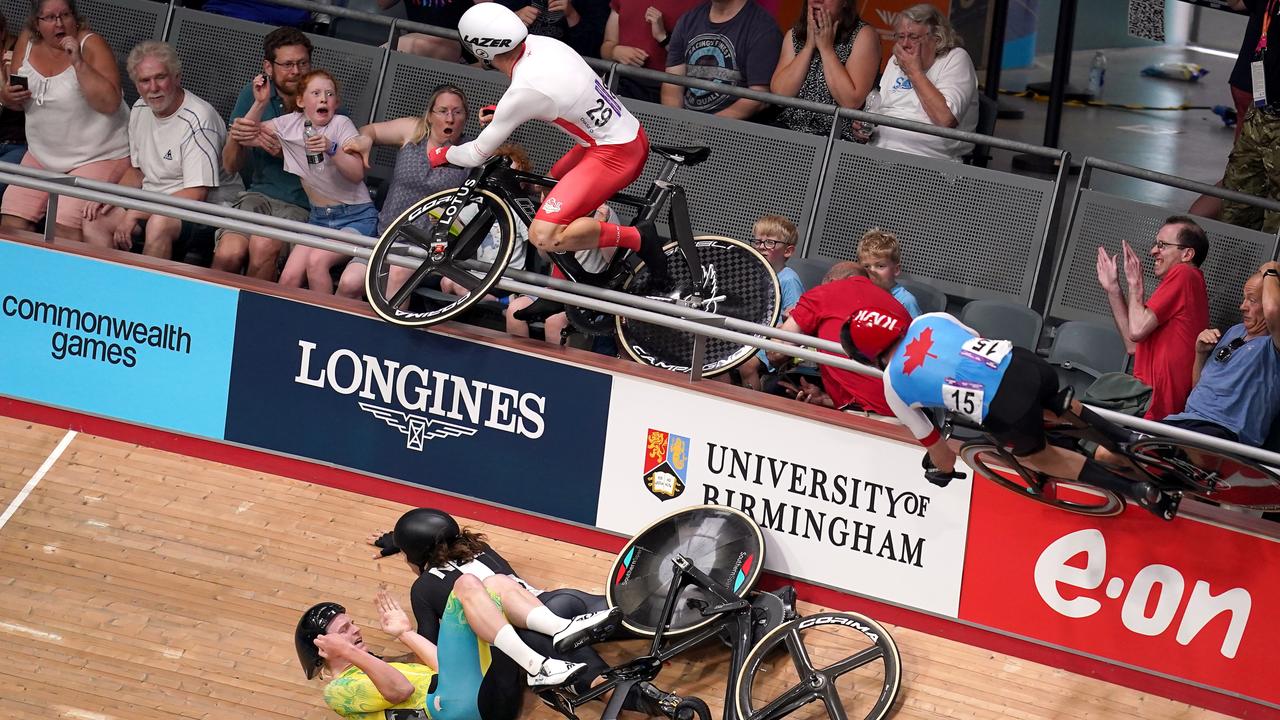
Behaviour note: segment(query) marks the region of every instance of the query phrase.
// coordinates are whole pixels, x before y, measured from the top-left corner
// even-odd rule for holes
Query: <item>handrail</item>
[[[509,269],[496,285],[504,290],[529,294],[697,334],[760,348],[873,377],[883,376],[881,371],[843,357],[782,343],[767,337],[787,339],[840,353],[839,344],[743,321],[724,318],[692,308],[681,308],[599,288],[592,288],[527,272]],[[55,195],[65,195],[227,228],[250,234],[258,234],[367,259],[370,250],[351,243],[352,236],[335,241],[309,233],[301,233],[252,223],[232,216],[237,210],[213,204],[179,200],[161,193],[107,185],[110,189],[91,189],[80,183],[93,183],[76,177],[73,182],[33,176],[31,172],[15,173],[0,167],[0,182],[28,187]],[[1098,408],[1092,408],[1118,424],[1138,430],[1203,443],[1280,469],[1280,454],[1245,445],[1207,437],[1197,433]],[[408,258],[393,258],[392,263],[410,265]],[[722,319],[714,325],[705,321],[708,317]],[[191,210],[187,205],[204,206]],[[256,221],[265,217],[253,215]]]
[[[1133,178],[1171,186],[1188,191],[1212,196],[1273,211],[1280,211],[1280,201],[1253,195],[1148,169],[1095,157],[1087,157],[1083,160],[1082,168],[1093,168]]]

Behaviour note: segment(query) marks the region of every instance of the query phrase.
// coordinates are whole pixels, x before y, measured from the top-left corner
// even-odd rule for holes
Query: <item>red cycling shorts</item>
[[[566,226],[578,218],[589,216],[614,195],[632,183],[641,173],[648,155],[649,144],[642,128],[636,138],[626,144],[587,146],[577,145],[556,162],[549,175],[559,179],[537,212],[534,219]]]

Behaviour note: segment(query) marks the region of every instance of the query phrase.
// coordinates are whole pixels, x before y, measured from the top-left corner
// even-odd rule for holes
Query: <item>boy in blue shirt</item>
[[[858,246],[858,259],[873,283],[887,291],[904,306],[913,319],[922,313],[914,296],[896,280],[901,273],[901,253],[898,241],[895,235],[880,228],[872,228],[863,235]]]

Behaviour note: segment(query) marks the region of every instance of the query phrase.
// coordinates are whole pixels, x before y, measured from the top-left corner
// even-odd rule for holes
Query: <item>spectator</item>
[[[131,50],[127,60],[127,71],[140,96],[131,111],[129,129],[131,167],[120,184],[186,199],[224,204],[243,188],[239,176],[223,172],[220,157],[226,134],[225,123],[214,108],[199,97],[183,89],[181,61],[171,46],[159,41],[144,41]],[[134,233],[140,224],[144,226],[144,254],[171,259],[174,245],[184,228],[183,220],[90,202],[86,208],[85,240],[91,244],[130,250]]]
[[[1256,46],[1250,49],[1250,61],[1262,64],[1260,96],[1255,93],[1254,105],[1246,114],[1227,163],[1223,183],[1226,188],[1262,198],[1280,199],[1280,179],[1276,173],[1276,166],[1280,159],[1280,145],[1275,141],[1280,129],[1280,51],[1280,23],[1267,21],[1265,34],[1261,33]],[[1280,212],[1266,211],[1259,207],[1224,200],[1220,219],[1225,222],[1274,234],[1280,229]],[[1274,2],[1259,2],[1254,4],[1265,6],[1265,12],[1275,14]]]
[[[761,252],[776,274],[779,282],[781,315],[780,322],[787,317],[805,289],[797,273],[785,265],[794,252],[798,237],[797,229],[789,219],[776,215],[765,215],[758,219],[753,227],[753,243],[757,251]],[[742,386],[758,390],[763,389],[763,373],[772,373],[774,369],[763,349],[736,369]]]
[[[667,49],[671,32],[680,17],[696,4],[696,0],[612,0],[600,52],[602,58],[628,65],[663,72],[667,66]],[[649,102],[660,102],[661,83],[618,75],[619,94]]]
[[[916,299],[910,291],[898,283],[897,279],[901,273],[901,253],[899,244],[895,235],[879,228],[872,228],[863,235],[858,247],[858,260],[874,284],[891,293],[908,311],[913,319],[921,314],[921,310]]]
[[[519,337],[531,337],[529,323],[542,319],[544,326],[543,333],[544,341],[557,347],[563,345],[569,325],[568,315],[563,310],[549,312],[564,306],[558,303],[544,303],[539,307],[546,308],[540,312],[538,308],[525,312],[539,300],[535,296],[523,295],[511,300],[505,313],[506,329],[509,334]],[[602,272],[607,266],[614,253],[614,248],[593,248],[574,252],[574,258],[586,272],[595,273]],[[607,203],[601,205],[593,215],[600,222],[618,223],[618,217]],[[604,354],[616,354],[616,348],[612,351]]]
[[[19,110],[13,110],[0,106],[0,162],[4,162],[16,164],[20,163],[27,150],[24,113]],[[0,13],[0,48],[3,52],[3,78],[8,78],[10,71],[10,62],[16,37],[8,31],[6,18]],[[0,197],[8,186],[0,182]],[[5,85],[9,84],[6,80]]]
[[[426,155],[433,149],[464,141],[462,131],[468,117],[467,100],[462,90],[446,83],[435,88],[421,116],[401,118],[367,125],[361,128],[358,135],[343,142],[342,151],[359,156],[367,169],[370,164],[370,154],[374,145],[394,146],[398,148],[392,175],[378,220],[379,235],[415,202],[441,191],[457,187],[468,177],[465,170],[450,166],[431,167]],[[367,264],[364,258],[353,258],[339,280],[338,295],[358,297],[363,288]],[[390,264],[387,293],[392,296],[402,285],[410,273],[408,269]]]
[[[476,2],[485,0],[404,0],[406,17],[409,21],[449,29],[456,30],[462,14]],[[463,58],[462,46],[457,40],[419,33],[406,33],[398,38],[396,49],[400,52],[443,60],[450,62],[460,62]],[[401,0],[377,0],[378,6],[385,10],[393,7]]]
[[[272,132],[263,130],[261,123],[244,117],[254,103],[254,83],[250,82],[242,89],[232,113],[232,120],[222,155],[223,168],[228,172],[244,174],[248,188],[236,201],[234,207],[254,213],[303,222],[308,220],[310,205],[298,177],[285,172],[279,140]],[[299,92],[298,80],[310,70],[312,45],[304,34],[294,28],[280,27],[268,34],[264,40],[263,72],[270,80],[271,98],[261,117],[264,121],[296,111]],[[219,229],[215,236],[214,269],[238,274],[242,269],[250,276],[265,280],[275,280],[285,247],[284,242],[272,238]]]
[[[364,182],[364,167],[359,157],[349,153],[336,153],[341,144],[359,133],[350,119],[336,113],[341,103],[336,81],[326,70],[312,70],[299,81],[300,95],[296,112],[263,121],[263,127],[278,137],[282,149],[285,170],[299,177],[311,205],[308,222],[323,227],[376,238],[378,213]],[[331,270],[350,256],[336,252],[298,245],[291,252],[280,277],[280,284],[290,287],[306,286],[313,291],[332,293],[334,289]],[[260,75],[254,81],[254,103],[244,118],[257,122],[270,101],[270,88],[266,75]],[[316,133],[309,137],[305,134],[308,123]],[[351,297],[361,297],[357,290]]]
[[[780,56],[770,84],[771,92],[814,102],[862,110],[866,99],[873,89],[880,66],[880,40],[875,30],[860,19],[853,0],[811,0],[783,39]],[[826,136],[831,132],[832,118],[826,114],[787,106],[779,116],[779,123],[792,130]],[[849,120],[841,118],[839,137],[850,141],[854,139]]]
[[[775,21],[755,0],[709,0],[685,13],[676,24],[667,47],[666,72],[766,92],[776,66],[781,44],[781,34]],[[740,119],[750,118],[765,107],[765,103],[718,92],[663,83],[660,100],[665,105]]]
[[[526,25],[531,34],[555,38],[567,44],[583,57],[599,57],[610,10],[608,0],[498,0],[517,14]]]
[[[879,84],[880,103],[876,112],[887,116],[973,132],[978,122],[977,81],[972,60],[960,45],[961,40],[946,17],[936,7],[922,2],[899,13],[895,22],[895,41],[893,52]],[[957,160],[972,149],[972,144],[882,125],[876,128],[872,141],[875,146],[925,156]]]
[[[17,68],[10,77],[20,76],[26,79],[26,87],[9,83],[0,93],[0,100],[9,110],[25,110],[28,151],[22,159],[22,165],[116,184],[129,168],[128,109],[123,100],[119,72],[112,50],[100,36],[87,30],[72,0],[36,0],[27,27],[16,42],[11,66]],[[48,193],[12,185],[5,191],[0,226],[30,231],[45,216]],[[66,196],[60,198],[56,220],[58,234],[69,239],[81,240],[86,201]]]
[[[1224,332],[1213,328],[1202,330],[1196,342],[1192,378],[1194,384],[1183,411],[1165,418],[1164,422],[1216,437],[1257,447],[1262,445],[1280,413],[1280,263],[1272,261],[1262,265],[1244,284],[1241,308],[1243,321]]]
[[[783,330],[803,333],[839,343],[841,326],[856,311],[865,307],[887,303],[899,304],[884,290],[873,284],[859,265],[845,266],[852,274],[848,277],[823,284],[804,293],[782,326]],[[805,383],[797,394],[797,399],[806,402],[821,404],[841,410],[861,410],[887,416],[892,414],[884,395],[883,384],[879,378],[821,364],[819,368],[822,386]]]
[[[528,227],[515,216],[513,224],[514,237],[512,251],[507,266],[514,269],[527,270]],[[524,148],[514,143],[507,143],[498,147],[494,152],[494,156],[506,157],[515,171],[529,172],[532,168],[532,164]],[[497,258],[500,228],[496,220],[476,251],[476,260],[491,263]],[[441,292],[461,297],[467,295],[470,291],[447,277],[441,279]],[[473,205],[465,208],[459,214],[459,222],[464,224],[470,221],[478,211],[478,206]],[[510,293],[494,288],[485,299],[495,301],[501,297],[504,301]],[[536,197],[528,188],[523,188],[534,208],[539,203]],[[473,275],[484,277],[482,272],[472,271]]]
[[[1252,91],[1251,62],[1260,37],[1267,4],[1264,0],[1228,0],[1229,9],[1236,12],[1247,13],[1249,17],[1241,46],[1237,54],[1237,59],[1229,78],[1229,87],[1236,115],[1234,128],[1235,140],[1239,140],[1246,116],[1253,105]],[[1201,194],[1188,209],[1188,214],[1215,219],[1222,214],[1223,200],[1212,195]],[[1224,182],[1220,180],[1215,185],[1222,188]]]
[[[1156,420],[1181,412],[1191,387],[1197,337],[1208,325],[1208,303],[1205,279],[1199,268],[1208,253],[1208,239],[1202,228],[1187,216],[1174,216],[1165,220],[1150,251],[1159,284],[1146,303],[1141,259],[1125,241],[1123,247],[1127,294],[1120,289],[1116,260],[1102,247],[1098,248],[1097,271],[1099,282],[1106,294],[1116,324],[1130,353],[1135,355],[1134,377],[1153,388],[1145,418]]]

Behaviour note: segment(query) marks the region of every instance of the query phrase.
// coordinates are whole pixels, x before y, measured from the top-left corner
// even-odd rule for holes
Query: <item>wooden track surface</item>
[[[412,573],[396,557],[375,562],[366,540],[372,531],[389,528],[406,507],[395,503],[87,435],[78,435],[0,532],[0,687],[0,718],[73,718],[85,720],[202,718],[319,719],[336,717],[320,701],[320,681],[305,682],[295,656],[291,634],[302,609],[322,599],[343,602],[361,625],[372,648],[399,655],[404,650],[378,630],[371,596],[383,584],[405,601]],[[1133,718],[1156,719],[1225,717],[1166,699],[891,625],[902,657],[902,691],[893,718]],[[543,587],[573,586],[600,593],[612,555],[475,522],[530,583]],[[13,500],[63,437],[63,430],[0,417],[0,513]],[[670,664],[658,683],[702,696],[720,716],[728,653],[710,646]],[[607,659],[621,660],[644,644],[633,641],[600,646]],[[525,717],[548,719],[560,717],[529,696]],[[582,720],[594,720],[599,712],[586,707]]]

